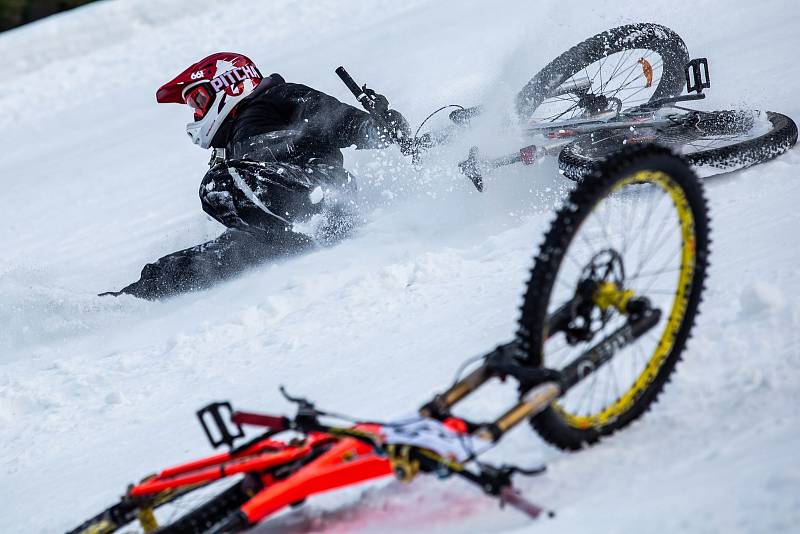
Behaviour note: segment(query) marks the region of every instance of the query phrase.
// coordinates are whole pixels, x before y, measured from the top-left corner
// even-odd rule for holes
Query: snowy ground
[[[269,5],[247,1],[119,0],[102,2],[0,35],[0,54],[6,62],[0,96],[0,183],[4,196],[0,236],[0,370],[0,514],[6,532],[60,532],[112,502],[132,480],[159,468],[209,451],[192,413],[208,401],[229,398],[242,407],[287,410],[276,389],[282,383],[328,407],[368,417],[403,413],[446,385],[462,360],[512,336],[525,272],[565,185],[551,164],[497,174],[481,196],[449,168],[418,175],[395,154],[346,153],[347,163],[362,180],[365,224],[356,237],[336,247],[262,268],[213,290],[156,303],[93,296],[135,280],[143,263],[217,235],[221,227],[201,214],[196,191],[208,157],[185,139],[186,109],[154,104],[154,89],[196,59],[218,49],[244,51],[266,71],[276,71],[350,101],[332,69],[341,64],[382,91],[416,124],[433,108],[449,103],[503,102],[549,59],[586,37],[621,23],[646,20],[667,24],[684,37],[692,55],[711,58],[713,85],[707,105],[719,109],[744,105],[799,117],[800,66],[793,53],[800,45],[800,7],[794,2],[600,2],[272,1]],[[797,148],[773,163],[708,181],[714,228],[712,267],[702,314],[684,361],[659,404],[640,423],[595,448],[571,455],[547,447],[527,428],[519,429],[501,449],[505,458],[530,465],[547,460],[549,474],[521,484],[531,498],[559,511],[556,519],[533,523],[456,481],[419,480],[408,486],[389,481],[320,497],[258,529],[263,532],[327,528],[332,531],[677,532],[795,532],[800,521],[800,312],[799,239],[800,153]]]

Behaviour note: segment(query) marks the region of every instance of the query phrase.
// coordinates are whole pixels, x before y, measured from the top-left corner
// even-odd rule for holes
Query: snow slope
[[[523,280],[552,210],[567,188],[551,164],[496,174],[480,196],[448,164],[417,174],[394,153],[346,153],[347,164],[361,178],[365,221],[357,236],[339,246],[262,267],[219,288],[158,303],[93,296],[133,281],[145,262],[219,234],[220,226],[203,215],[195,193],[208,157],[184,139],[185,109],[154,104],[154,89],[197,58],[217,50],[242,50],[262,67],[351,101],[332,69],[341,64],[382,91],[416,124],[440,104],[490,101],[501,108],[530,75],[560,52],[594,33],[622,23],[646,20],[667,24],[684,37],[692,55],[711,58],[713,85],[707,105],[719,109],[743,105],[799,116],[800,67],[793,52],[800,44],[800,7],[794,2],[564,2],[317,1],[112,0],[94,4],[0,35],[0,56],[5,59],[0,97],[0,186],[4,195],[0,234],[0,514],[7,532],[60,532],[114,501],[129,482],[156,469],[209,451],[193,413],[209,400],[232,399],[240,407],[288,410],[276,389],[280,383],[335,410],[372,418],[406,412],[448,383],[461,361],[512,337]],[[520,483],[531,498],[558,511],[557,519],[533,523],[458,482],[421,479],[408,486],[388,481],[323,496],[256,529],[263,532],[327,528],[332,531],[675,532],[796,532],[800,518],[800,303],[799,184],[800,154],[796,149],[770,164],[707,181],[714,226],[712,267],[702,315],[685,359],[658,405],[642,421],[593,449],[566,455],[546,446],[527,428],[519,429],[494,453],[529,466],[547,460],[549,473]],[[503,405],[500,392],[486,399],[486,408]]]

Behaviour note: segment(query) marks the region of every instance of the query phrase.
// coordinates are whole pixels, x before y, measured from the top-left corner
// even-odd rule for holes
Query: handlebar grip
[[[266,427],[274,431],[282,431],[288,429],[290,426],[290,422],[286,417],[265,415],[248,412],[237,411],[231,417],[232,421],[239,425],[249,425]]]
[[[358,85],[344,68],[343,66],[339,66],[339,67],[335,69],[335,72],[356,98],[356,99],[360,101],[364,94],[364,92]]]

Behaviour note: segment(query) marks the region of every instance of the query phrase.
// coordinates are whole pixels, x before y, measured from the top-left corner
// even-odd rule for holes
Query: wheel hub
[[[609,99],[603,95],[595,95],[591,93],[586,93],[580,97],[577,105],[581,108],[585,110],[587,114],[592,115],[601,113],[607,110],[609,106]]]
[[[625,280],[625,272],[624,265],[621,255],[615,250],[610,248],[602,250],[593,256],[582,271],[577,286],[572,317],[565,331],[567,342],[572,345],[591,340],[598,331],[602,329],[611,317],[614,309],[618,309],[623,301],[627,302],[633,295],[623,291]],[[598,295],[603,295],[603,299],[598,299]]]

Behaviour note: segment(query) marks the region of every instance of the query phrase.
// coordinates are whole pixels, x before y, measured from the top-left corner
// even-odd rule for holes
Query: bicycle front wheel
[[[685,162],[665,149],[653,146],[629,148],[612,158],[573,191],[550,228],[536,258],[523,303],[518,333],[522,355],[530,365],[562,370],[593,349],[607,350],[603,363],[580,370],[584,377],[562,394],[549,408],[532,419],[533,428],[546,440],[563,449],[578,449],[622,428],[641,416],[654,402],[674,370],[692,330],[702,295],[708,257],[709,227],[706,203],[701,185]],[[636,301],[657,312],[657,320],[622,346],[601,346],[617,332],[631,324],[633,313],[627,303]],[[561,317],[561,328],[550,333],[555,316]]]

